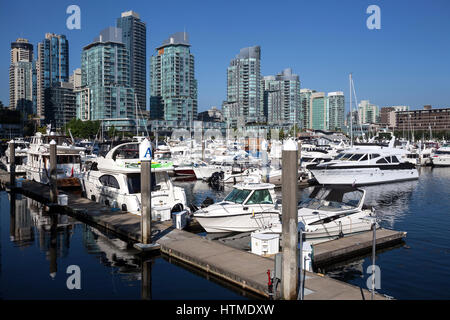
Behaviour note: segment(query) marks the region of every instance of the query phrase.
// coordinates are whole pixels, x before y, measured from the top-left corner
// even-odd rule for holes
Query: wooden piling
[[[297,252],[298,240],[298,221],[297,198],[298,162],[297,155],[297,144],[291,139],[284,142],[282,154],[282,249],[282,288],[282,298],[286,300],[293,300],[297,299],[298,287],[298,256]]]
[[[14,188],[16,186],[15,171],[15,144],[13,140],[11,140],[9,144],[9,152],[10,170],[10,184],[11,188]]]
[[[50,143],[50,187],[51,185],[50,194],[50,201],[53,203],[57,203],[58,196],[57,183],[57,145],[54,139]]]
[[[142,244],[151,244],[151,160],[142,160],[141,163],[141,201],[142,205],[141,218],[141,226]]]

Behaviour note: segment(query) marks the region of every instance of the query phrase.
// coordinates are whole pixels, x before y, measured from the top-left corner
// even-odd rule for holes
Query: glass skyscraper
[[[309,114],[310,116],[310,106],[311,94],[316,92],[315,90],[307,89],[300,89],[300,111],[301,127],[307,129],[311,128]]]
[[[33,45],[29,43],[27,39],[18,38],[15,42],[11,43],[11,62],[9,71],[10,99],[10,107],[20,110],[25,113],[30,114],[34,112],[33,98],[34,96],[33,69],[34,65],[33,60]]]
[[[254,46],[241,49],[239,54],[231,61],[227,71],[227,99],[224,105],[224,113],[227,122],[233,122],[233,126],[238,122],[237,118],[241,118],[239,122],[247,123],[265,121],[262,102],[260,89],[261,81],[260,68],[261,50],[260,46]]]
[[[329,92],[328,95],[328,100],[329,122],[329,130],[340,130],[344,127],[345,109],[345,98],[343,92]]]
[[[190,46],[187,32],[179,32],[170,36],[160,47],[156,48],[156,54],[151,57],[150,92],[151,92],[150,103],[150,117],[153,119],[176,120],[191,120],[196,119],[197,113],[197,82],[195,78],[194,67],[194,57],[190,51]]]
[[[117,27],[122,30],[122,41],[128,50],[129,56],[130,85],[135,91],[139,108],[146,111],[147,100],[146,95],[146,78],[147,74],[146,63],[146,26],[145,22],[141,21],[138,13],[132,11],[128,11],[122,13],[120,18],[117,19]]]
[[[299,75],[293,74],[291,69],[287,68],[275,76],[265,76],[261,81],[261,103],[268,124],[296,124],[300,127],[300,84]]]
[[[320,130],[328,130],[328,126],[329,118],[327,98],[324,92],[317,92],[311,94],[310,98],[309,119],[311,129]]]
[[[135,110],[135,96],[133,88],[130,87],[128,50],[122,40],[122,30],[114,27],[109,27],[101,32],[94,42],[84,47],[82,52],[81,73],[81,86],[77,91],[77,118],[84,120],[117,120],[129,119],[133,121],[136,117]]]
[[[45,119],[45,89],[50,87],[59,82],[69,82],[69,45],[65,35],[58,35],[50,33],[47,33],[44,40],[38,44],[38,56],[36,65],[37,85],[37,114],[41,119]]]

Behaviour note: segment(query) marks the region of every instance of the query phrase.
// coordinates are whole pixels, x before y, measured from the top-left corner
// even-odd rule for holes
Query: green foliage
[[[93,138],[98,133],[101,123],[100,121],[83,121],[79,119],[72,119],[66,126],[66,134],[69,134],[69,129],[74,137],[86,139],[87,138]]]
[[[43,134],[46,134],[46,128],[47,130],[46,126],[42,126],[37,128],[36,132],[39,132]]]

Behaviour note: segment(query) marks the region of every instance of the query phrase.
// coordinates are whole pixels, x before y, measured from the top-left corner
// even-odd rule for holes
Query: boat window
[[[128,189],[130,194],[134,194],[141,193],[141,182],[140,173],[130,173],[132,174],[127,174],[127,179]],[[156,182],[155,173],[151,173],[151,191],[156,191],[161,189],[160,185],[156,185]]]
[[[109,187],[117,189],[121,189],[120,188],[119,184],[116,178],[110,175],[104,175],[100,177],[99,180],[103,186]]]
[[[374,159],[380,157],[380,155],[378,154],[371,154],[370,157],[371,155],[371,159]]]
[[[355,154],[348,160],[351,161],[358,161],[362,158],[363,154]]]
[[[391,157],[392,161],[391,159],[392,163],[399,163],[399,161],[397,157],[395,156],[393,156]]]
[[[233,202],[238,204],[242,204],[246,198],[247,198],[251,191],[252,190],[245,190],[237,189],[233,189],[233,190],[224,200],[224,201]]]
[[[386,158],[382,158],[378,160],[377,159],[376,163],[389,163],[389,162]]]
[[[340,159],[340,160],[345,161],[349,159],[354,155],[352,154],[344,154]]]
[[[450,154],[450,151],[438,150],[434,153],[437,154],[442,154],[440,155]]]
[[[359,161],[364,161],[368,160],[368,154],[364,154],[363,157],[361,157]]]
[[[272,198],[270,194],[270,191],[266,189],[262,190],[258,190],[254,191],[254,192],[246,203],[247,205],[254,204],[273,204]]]

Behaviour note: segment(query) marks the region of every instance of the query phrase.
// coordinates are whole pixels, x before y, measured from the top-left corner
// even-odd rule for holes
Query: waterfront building
[[[117,19],[117,24],[116,26],[122,30],[122,41],[128,50],[129,58],[130,86],[134,89],[137,99],[138,107],[142,110],[146,110],[147,101],[146,94],[146,78],[147,74],[146,61],[146,23],[141,20],[138,13],[132,11],[122,12],[120,18]]]
[[[120,128],[135,125],[136,114],[135,109],[135,96],[134,89],[130,87],[129,70],[129,62],[128,51],[125,45],[122,41],[122,32],[119,28],[109,27],[102,31],[99,36],[90,44],[83,48],[81,67],[81,86],[77,91],[77,118],[84,120],[108,120],[108,125],[114,125],[114,121],[120,124],[116,128],[120,130]]]
[[[450,108],[432,108],[429,104],[421,110],[417,110],[401,111],[396,112],[396,130],[403,131],[415,131],[413,132],[424,131],[430,132],[446,131],[444,132],[450,131]]]
[[[45,116],[46,122],[51,124],[52,128],[63,129],[67,123],[71,120],[76,117],[76,93],[73,84],[69,82],[60,82],[53,84],[51,88],[46,88],[45,93],[45,103],[46,107],[45,112]]]
[[[81,68],[78,68],[73,71],[72,75],[70,75],[69,79],[69,83],[71,83],[74,89],[78,89],[81,88]]]
[[[300,89],[300,109],[301,127],[307,129],[307,128],[311,128],[309,115],[310,103],[311,94],[316,92],[315,90],[307,89]]]
[[[292,73],[292,68],[287,68],[275,76],[265,76],[261,81],[261,105],[268,124],[296,124],[300,127],[301,122],[300,101],[300,83],[299,76]]]
[[[358,120],[359,124],[376,123],[380,122],[379,121],[379,110],[378,106],[375,105],[370,103],[369,100],[361,100],[361,101],[358,105]]]
[[[260,68],[261,50],[260,46],[254,46],[241,49],[239,54],[231,61],[227,71],[227,99],[224,105],[225,111],[226,121],[234,125],[238,122],[252,123],[253,122],[265,122],[263,106],[261,105],[260,88],[261,77],[260,72]]]
[[[156,54],[151,57],[150,94],[150,119],[179,120],[194,120],[197,116],[197,82],[195,78],[194,57],[190,50],[189,38],[187,32],[180,32],[173,34],[158,47],[156,49]]]
[[[345,100],[344,93],[340,91],[336,92],[332,92],[328,93],[328,97],[327,101],[328,105],[329,119],[328,129],[334,131],[338,130],[342,130],[344,126],[345,112]]]
[[[392,106],[390,107],[382,107],[380,111],[380,124],[387,126],[390,128],[395,128],[396,124],[396,112],[401,111],[407,111],[409,110],[409,106]]]
[[[310,129],[319,130],[328,130],[329,120],[329,116],[327,98],[324,92],[315,92],[311,94],[310,98],[309,117],[309,123]]]
[[[47,33],[44,40],[38,44],[38,55],[36,65],[36,81],[37,99],[36,97],[37,108],[36,112],[41,121],[45,119],[45,89],[50,87],[59,82],[69,82],[69,44],[65,35],[58,35],[51,33]]]
[[[211,109],[198,113],[197,119],[200,121],[211,122],[221,122],[223,119],[222,111],[218,109],[216,108],[218,107],[213,106]]]
[[[33,86],[33,45],[29,43],[27,39],[19,38],[16,41],[11,43],[10,63],[9,74],[10,102],[9,100],[10,107],[21,111],[30,114],[34,111],[33,99],[34,95]]]

